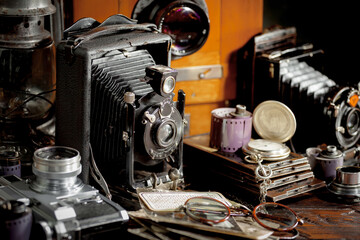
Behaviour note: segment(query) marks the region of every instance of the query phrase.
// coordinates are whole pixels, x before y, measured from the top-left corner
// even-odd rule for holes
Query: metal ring
[[[271,168],[270,167],[265,165],[266,166],[260,165],[262,166],[258,166],[255,170],[255,174],[258,178],[263,179],[267,179],[271,177],[273,173]],[[260,175],[259,170],[260,169],[264,169],[265,171],[265,176]],[[267,172],[269,172],[268,176],[267,174],[266,176]]]

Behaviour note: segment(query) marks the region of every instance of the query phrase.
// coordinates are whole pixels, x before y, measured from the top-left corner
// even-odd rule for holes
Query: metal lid
[[[360,167],[356,166],[344,166],[336,169],[336,182],[341,184],[348,185],[356,185],[360,187]]]
[[[328,158],[338,158],[342,156],[344,154],[339,150],[338,150],[336,146],[332,145],[328,145],[326,150],[323,150],[320,154],[321,157]]]
[[[253,124],[254,128],[257,133],[261,138],[283,143],[289,140],[294,134],[296,130],[296,120],[294,115],[292,111],[284,104],[280,102],[272,100],[262,102],[256,107],[253,113]]]
[[[50,0],[20,0],[22,1],[16,0],[4,0],[0,1],[0,16],[42,16],[49,15],[55,13],[56,9],[55,7]]]

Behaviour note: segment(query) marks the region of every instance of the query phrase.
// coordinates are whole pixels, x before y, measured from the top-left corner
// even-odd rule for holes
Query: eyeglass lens
[[[230,210],[226,205],[221,202],[214,199],[208,198],[196,197],[188,200],[185,205],[186,205],[186,213],[191,217],[196,220],[205,221],[215,222],[215,223],[224,221],[225,220],[230,216]]]
[[[277,203],[266,203],[258,205],[255,209],[253,213],[255,220],[265,227],[267,227],[276,230],[285,231],[293,229],[298,223],[296,215],[292,210],[285,206]]]
[[[277,203],[271,203],[267,202],[258,205],[254,209],[253,213],[253,217],[258,223],[264,227],[275,230],[280,231],[287,231],[291,230],[297,226],[298,220],[294,211],[284,205]],[[224,221],[230,217],[231,213],[230,208],[222,202],[215,199],[204,197],[195,197],[188,200],[185,204],[186,213],[192,218],[196,220],[208,222],[212,222],[216,223]]]

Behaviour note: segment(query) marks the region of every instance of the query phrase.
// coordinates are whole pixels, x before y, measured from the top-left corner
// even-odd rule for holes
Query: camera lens
[[[36,177],[34,181],[32,181],[30,187],[37,192],[44,192],[54,194],[72,193],[80,190],[83,186],[83,184],[77,176],[81,173],[81,157],[78,151],[70,147],[54,146],[47,147],[41,148],[34,152],[33,159],[34,160],[32,168],[33,172]]]
[[[172,144],[174,141],[176,134],[176,127],[173,121],[168,120],[163,122],[162,122],[157,129],[156,138],[158,144],[162,147],[166,147]]]
[[[184,56],[188,55],[198,50],[204,44],[207,39],[209,30],[209,24],[208,19],[205,12],[198,6],[190,3],[182,4],[184,3],[176,3],[166,10],[162,15],[159,21],[160,25],[159,27],[163,33],[168,34],[173,39],[172,48],[172,55]]]
[[[349,113],[347,116],[346,127],[348,133],[352,136],[353,136],[359,133],[358,132],[360,125],[360,116],[359,111],[357,108],[353,108]]]
[[[72,148],[56,146],[48,147],[39,149],[35,152],[33,157],[34,159],[34,168],[40,171],[51,175],[56,173],[63,172],[61,173],[67,172],[69,173],[74,171],[78,172],[81,167],[80,162],[81,158],[78,151]]]
[[[171,76],[167,77],[164,81],[162,85],[162,90],[165,94],[169,94],[170,93],[174,90],[175,86],[175,78]]]

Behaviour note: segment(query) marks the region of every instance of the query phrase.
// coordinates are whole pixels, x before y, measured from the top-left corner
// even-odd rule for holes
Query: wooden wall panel
[[[236,98],[236,79],[237,73],[236,66],[237,62],[236,55],[237,50],[243,46],[252,37],[262,31],[263,11],[263,0],[206,0],[208,8],[210,21],[210,33],[207,41],[201,49],[193,54],[173,61],[171,63],[171,67],[176,68],[221,64],[223,68],[223,77],[218,79],[183,81],[177,83],[176,90],[183,89],[186,94],[186,105],[185,109],[186,113],[190,114],[190,135],[194,135],[209,132],[210,128],[211,110],[220,107],[225,106],[228,101]],[[74,20],[84,17],[92,17],[100,21],[102,21],[112,14],[120,13],[130,17],[137,0],[107,0],[106,2],[99,0],[74,0]]]
[[[118,13],[118,0],[108,0],[104,1],[98,0],[73,0],[73,14],[74,22],[81,18],[86,17],[91,17],[95,19],[100,22],[104,21],[104,20],[110,16]]]

